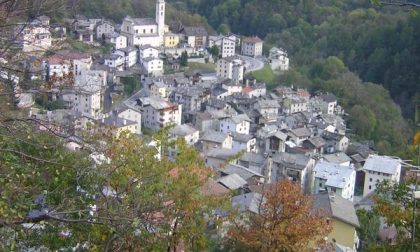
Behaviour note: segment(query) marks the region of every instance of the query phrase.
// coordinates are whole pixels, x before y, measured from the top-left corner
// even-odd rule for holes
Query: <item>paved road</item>
[[[260,70],[264,67],[264,63],[261,59],[245,56],[240,56],[240,57],[245,63],[246,70],[245,73],[249,73]]]
[[[112,107],[112,103],[111,92],[113,91],[114,85],[108,85],[105,91],[104,98],[104,112],[107,113],[111,111]]]

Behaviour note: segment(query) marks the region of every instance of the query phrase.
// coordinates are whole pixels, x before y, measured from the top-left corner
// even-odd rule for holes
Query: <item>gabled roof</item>
[[[204,196],[220,196],[229,193],[229,190],[225,187],[219,183],[218,183],[212,179],[210,179],[202,186],[201,190]]]
[[[334,133],[326,131],[324,131],[322,135],[323,138],[327,140],[334,141],[340,141],[347,136],[339,134],[338,133]]]
[[[311,136],[311,132],[308,128],[302,127],[304,128],[299,128],[291,130],[290,132],[297,137],[307,137]]]
[[[310,142],[315,148],[319,148],[325,145],[327,143],[322,138],[318,136],[315,136],[310,138],[306,140],[304,140]]]
[[[286,141],[287,137],[288,136],[284,133],[280,131],[275,131],[277,132],[273,132],[267,135],[267,137],[275,137],[283,141]]]
[[[117,51],[121,51],[125,53],[128,53],[137,51],[137,49],[135,47],[129,46],[128,47],[117,49]]]
[[[330,193],[323,193],[314,195],[313,206],[314,209],[321,209],[326,210],[328,215],[336,219],[346,223],[355,227],[359,227],[359,221],[354,207],[352,202],[341,197],[341,196]]]
[[[208,34],[206,29],[202,26],[186,26],[181,29],[181,33],[185,34],[187,36],[207,36]]]
[[[109,59],[112,60],[116,60],[122,58],[123,58],[123,56],[116,54],[107,54],[109,55],[105,55],[104,58],[105,60]]]
[[[132,125],[137,125],[137,122],[136,122],[129,120],[124,119],[119,117],[114,116],[110,116],[110,117],[105,118],[100,121],[99,120],[100,124],[114,127],[121,128],[119,127],[124,127]]]
[[[254,91],[255,89],[253,87],[247,86],[249,87],[246,87],[242,89],[242,93],[248,94]]]
[[[237,209],[242,213],[248,211],[257,214],[259,214],[259,210],[260,206],[263,202],[263,197],[261,194],[257,193],[246,193],[248,194],[244,194],[236,196],[232,198],[232,206]]]
[[[262,154],[259,154],[251,152],[245,152],[240,158],[241,161],[258,164],[263,165],[266,159]]]
[[[262,108],[279,108],[281,107],[277,100],[259,100],[258,103],[259,107]]]
[[[247,37],[243,38],[243,42],[246,43],[253,43],[251,44],[261,43],[264,41],[262,40],[257,36],[253,36],[255,37]]]
[[[320,95],[320,98],[324,101],[328,103],[335,102],[337,101],[337,97],[332,94],[328,93],[329,94],[324,94]]]
[[[242,177],[245,180],[247,180],[253,177],[263,177],[263,175],[245,167],[238,165],[229,164],[223,169],[221,169],[221,173],[229,175],[235,173]]]
[[[287,168],[299,169],[302,170],[306,168],[311,159],[310,157],[303,154],[297,154],[282,152],[283,153],[278,153],[273,156],[272,159],[273,162],[281,164]]]
[[[396,159],[392,157],[386,156],[373,155],[369,155],[363,167],[364,170],[378,172],[389,174],[393,175],[394,174],[401,169],[401,161],[400,159]]]
[[[136,25],[153,25],[157,24],[155,20],[152,18],[132,18],[129,16],[128,16],[123,20],[126,21],[133,22],[135,26]]]
[[[235,173],[220,178],[217,182],[223,185],[227,188],[231,190],[235,190],[241,188],[248,183],[242,178],[242,177]]]
[[[254,138],[252,135],[246,134],[241,134],[236,132],[232,132],[232,136],[234,141],[242,143],[247,143]]]
[[[343,152],[340,152],[332,154],[327,154],[323,156],[324,159],[329,162],[339,164],[352,161],[351,160],[351,158],[344,153]]]
[[[177,125],[172,128],[169,130],[172,135],[179,136],[185,136],[193,134],[198,131],[198,130],[191,126],[192,125],[187,124],[183,124],[181,125]]]
[[[74,60],[87,59],[91,59],[91,55],[87,53],[83,53],[75,51],[64,50],[60,51],[59,51],[48,59],[54,58],[58,58],[64,60]]]
[[[251,122],[251,120],[248,116],[247,114],[240,114],[236,115],[231,117],[232,118],[227,118],[227,120],[232,120],[235,124],[239,124],[243,122],[244,121]]]
[[[149,62],[157,60],[155,61],[161,61],[161,59],[153,57],[145,57],[147,58],[143,58],[142,61],[145,62]]]
[[[173,104],[163,99],[156,97],[140,97],[139,100],[142,106],[150,106],[157,110],[161,110],[165,109],[178,107],[178,105]]]
[[[315,178],[318,178],[326,181],[325,185],[336,188],[345,188],[352,176],[355,176],[355,170],[347,166],[344,166],[337,164],[324,161],[320,160],[316,165],[314,169],[314,174]]]
[[[220,148],[214,148],[210,150],[205,154],[207,156],[205,157],[210,157],[219,159],[223,160],[227,160],[238,154],[241,151],[237,150]]]
[[[221,144],[222,143],[228,138],[228,134],[227,134],[220,132],[212,130],[208,130],[210,131],[205,131],[203,136],[201,138],[202,141],[206,141],[210,142],[219,143]]]
[[[158,50],[159,49],[150,45],[141,45],[140,47],[139,45],[139,50],[143,50],[150,49]]]

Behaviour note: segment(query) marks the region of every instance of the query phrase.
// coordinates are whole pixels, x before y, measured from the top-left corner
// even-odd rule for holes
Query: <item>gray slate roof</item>
[[[210,157],[219,159],[226,160],[238,154],[239,152],[239,150],[226,149],[220,148],[216,148],[209,150],[206,154],[207,157]]]
[[[251,170],[245,167],[238,165],[228,164],[225,168],[220,171],[224,174],[228,174],[228,175],[236,173],[237,174],[245,180],[247,180],[255,176],[259,177],[263,177],[261,174]]]
[[[240,159],[241,161],[258,164],[263,165],[266,159],[262,154],[260,154],[249,152],[245,152]]]
[[[228,136],[229,135],[221,132],[210,130],[209,131],[205,131],[203,136],[201,138],[202,141],[206,141],[210,142],[221,143],[219,144],[223,143]]]
[[[323,209],[327,211],[328,215],[334,218],[344,222],[355,227],[359,227],[359,221],[354,207],[352,202],[343,198],[338,195],[327,193],[323,193],[314,195],[313,206],[314,209]]]
[[[329,162],[338,164],[347,162],[351,161],[351,158],[344,153],[340,152],[339,153],[331,154],[327,154],[323,156],[325,160]]]
[[[369,156],[366,161],[363,168],[365,170],[384,173],[389,174],[394,174],[399,170],[397,169],[401,169],[401,160],[386,156],[373,155],[369,155]]]
[[[187,36],[207,36],[208,34],[206,29],[202,26],[187,26],[182,29],[182,33],[186,35]]]
[[[250,141],[250,140],[254,138],[252,135],[245,134],[241,134],[236,132],[233,132],[232,135],[234,141],[242,143],[246,143]]]
[[[117,127],[117,128],[132,125],[137,125],[137,123],[133,121],[124,119],[119,117],[111,116],[106,118],[100,121],[101,124],[110,126]]]
[[[329,103],[337,101],[337,97],[332,94],[324,94],[320,96],[321,99],[326,102]]]
[[[241,188],[248,183],[241,177],[238,174],[234,173],[220,178],[217,182],[223,185],[229,189],[231,190],[235,190]]]
[[[307,137],[311,136],[311,131],[307,128],[296,128],[298,129],[294,129],[290,131],[291,133],[297,137]]]
[[[324,146],[327,143],[322,138],[318,136],[315,136],[310,138],[306,141],[308,141],[317,148]]]
[[[338,164],[327,162],[320,160],[314,168],[315,178],[319,178],[325,180],[327,180],[326,181],[325,185],[337,188],[344,188],[347,184],[347,183],[353,175],[354,171],[353,169],[347,166],[343,166]]]
[[[177,125],[172,128],[169,130],[172,135],[179,136],[186,136],[192,134],[193,134],[198,131],[198,130],[191,126],[192,125],[185,124],[181,124],[183,125]]]
[[[248,114],[241,114],[234,116],[230,118],[235,124],[239,124],[243,122],[244,121],[252,122],[251,121],[251,119],[246,115]]]
[[[279,101],[273,100],[259,100],[258,103],[259,107],[262,108],[279,108],[281,107],[278,102]]]
[[[259,214],[259,207],[262,203],[263,199],[262,195],[258,193],[246,193],[248,194],[244,194],[236,196],[232,198],[232,206],[237,209],[242,213],[248,211],[257,214]]]
[[[308,164],[311,159],[310,157],[303,154],[297,154],[289,153],[283,152],[285,153],[278,153],[273,156],[272,158],[272,162],[281,164],[287,167],[288,168],[300,169],[304,169]]]
[[[152,18],[132,18],[128,16],[126,18],[127,21],[131,21],[132,22],[136,25],[155,25],[156,23],[156,21]]]

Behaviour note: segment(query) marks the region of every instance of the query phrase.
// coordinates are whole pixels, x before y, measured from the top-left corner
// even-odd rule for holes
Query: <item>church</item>
[[[164,38],[165,30],[169,29],[165,25],[165,0],[156,0],[156,15],[155,19],[151,18],[134,18],[127,16],[123,21],[121,28],[121,34],[127,37],[127,42],[128,46],[135,46],[150,45],[156,47],[161,47],[164,43]]]

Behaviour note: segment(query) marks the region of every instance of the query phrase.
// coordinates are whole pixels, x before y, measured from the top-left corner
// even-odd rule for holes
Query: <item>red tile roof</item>
[[[254,92],[254,88],[248,86],[248,87],[243,88],[242,92],[247,94],[252,92],[253,90]]]
[[[243,40],[243,42],[248,43],[253,43],[251,44],[260,43],[264,41],[262,40],[257,36],[253,37],[245,37]]]

